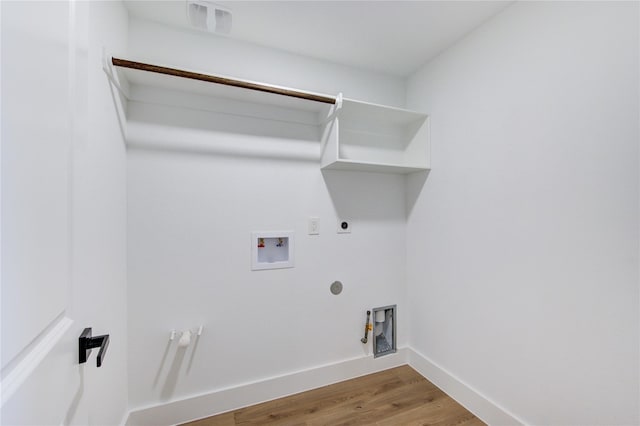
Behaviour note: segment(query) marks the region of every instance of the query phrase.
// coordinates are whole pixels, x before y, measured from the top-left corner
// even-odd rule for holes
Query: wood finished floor
[[[312,426],[329,425],[333,426],[360,425],[395,426],[457,425],[468,426],[485,425],[479,419],[419,374],[409,366],[402,366],[388,370],[252,406],[185,424],[185,426],[283,425],[290,426]]]

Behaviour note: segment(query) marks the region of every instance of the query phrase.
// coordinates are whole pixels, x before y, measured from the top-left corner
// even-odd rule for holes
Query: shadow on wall
[[[408,218],[411,214],[427,180],[431,171],[429,170],[425,171],[412,173],[406,176],[406,217]]]
[[[157,388],[161,380],[166,369],[166,375],[162,384],[160,395],[161,400],[166,401],[171,400],[174,394],[180,375],[188,351],[191,351],[187,361],[186,374],[190,373],[200,340],[199,336],[195,336],[191,344],[184,346],[180,346],[173,341],[169,340],[166,345],[165,349],[153,382],[153,387]],[[170,352],[174,354],[171,364],[165,369]]]
[[[196,155],[210,155],[256,159],[270,159],[313,162],[318,161],[321,130],[315,111],[300,111],[274,107],[269,105],[254,105],[250,103],[240,103],[222,99],[220,105],[207,105],[200,108],[186,108],[174,105],[165,99],[166,104],[156,98],[148,102],[125,101],[121,94],[111,86],[112,99],[117,112],[121,132],[128,147],[174,153]]]
[[[196,129],[209,133],[229,134],[242,135],[246,137],[302,140],[320,142],[320,128],[314,123],[306,123],[287,121],[285,117],[281,119],[270,119],[219,112],[204,111],[171,107],[161,105],[131,103],[128,110],[128,125],[133,122],[164,126],[186,130]]]
[[[173,154],[202,155],[210,155],[254,159],[269,159],[314,162],[318,161],[320,151],[319,142],[319,129],[314,126],[234,116],[220,118],[222,114],[215,115],[175,109],[168,112],[155,105],[141,110],[132,109],[127,125],[127,145],[131,148],[169,152]],[[153,114],[150,109],[160,110]]]
[[[84,387],[85,383],[84,376],[84,368],[79,368],[79,377],[80,377],[78,389],[77,389],[66,413],[63,423],[65,425],[71,424],[75,417],[79,407],[81,401],[84,394]]]
[[[128,150],[142,150],[150,153],[187,156],[205,156],[225,158],[238,158],[251,161],[263,161],[268,160],[313,163],[318,163],[319,153],[319,144],[305,141],[292,141],[264,140],[259,144],[235,144],[236,140],[233,135],[228,136],[211,134],[198,137],[174,137],[169,132],[161,137],[144,136],[139,138],[135,136],[130,136]],[[143,129],[138,134],[143,135]]]
[[[171,399],[175,391],[176,387],[187,348],[181,347],[176,350],[175,356],[169,370],[160,395],[161,396],[161,400],[166,401]]]
[[[205,154],[221,156],[256,158],[268,158],[302,161],[318,161],[319,153],[320,129],[317,124],[288,121],[286,116],[282,119],[270,119],[209,111],[179,108],[162,105],[131,103],[128,106],[126,126],[126,139],[129,147],[168,151],[175,153]]]
[[[345,218],[356,218],[360,220],[405,220],[411,213],[429,175],[429,171],[417,172],[407,175],[329,170],[323,170],[322,174],[338,217]]]
[[[323,170],[322,174],[338,217],[345,218],[355,218],[359,220],[393,220],[404,221],[407,213],[406,207],[413,207],[422,187],[427,179],[428,173],[417,173],[418,177],[411,180],[411,193],[406,192],[406,176],[398,174],[393,174],[328,170]],[[410,195],[410,204],[406,197]]]

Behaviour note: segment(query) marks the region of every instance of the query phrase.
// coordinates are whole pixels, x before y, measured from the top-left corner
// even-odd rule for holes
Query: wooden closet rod
[[[286,89],[255,83],[239,80],[187,71],[144,63],[121,59],[113,57],[111,62],[115,66],[140,70],[201,81],[220,84],[281,95],[330,104],[335,104],[336,98],[303,92],[290,89]]]

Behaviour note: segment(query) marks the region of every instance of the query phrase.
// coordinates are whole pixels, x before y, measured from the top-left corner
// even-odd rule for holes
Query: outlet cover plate
[[[317,217],[309,217],[308,222],[308,235],[319,235],[319,220],[321,220]]]

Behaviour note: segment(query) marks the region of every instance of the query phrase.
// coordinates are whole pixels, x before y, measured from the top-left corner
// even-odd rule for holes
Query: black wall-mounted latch
[[[91,348],[100,348],[97,357],[97,367],[101,367],[107,349],[109,344],[109,335],[104,335],[92,337],[92,328],[85,328],[79,338],[79,363],[81,364],[86,362],[91,352]]]

